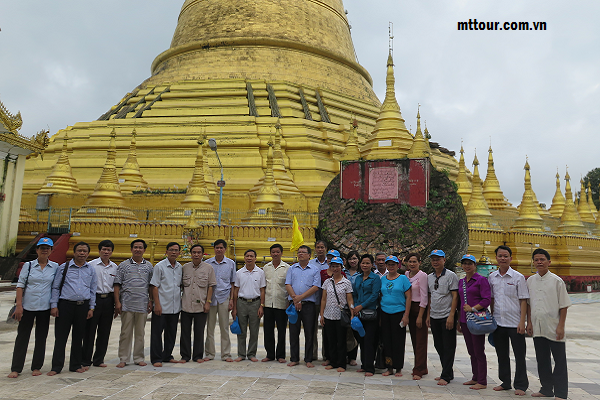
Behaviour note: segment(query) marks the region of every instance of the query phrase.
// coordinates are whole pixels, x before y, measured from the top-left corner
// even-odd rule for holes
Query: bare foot
[[[285,363],[287,361],[283,358],[281,358],[277,360],[279,361],[277,362],[281,363]]]
[[[81,368],[85,371],[84,372],[89,370],[90,368],[90,366],[84,366]]]
[[[417,375],[413,375],[412,378],[414,380],[421,380],[422,378],[421,376]]]
[[[82,373],[86,372],[86,369],[84,367],[82,367],[76,370],[74,371],[78,373]]]
[[[370,372],[366,372],[365,375],[366,377],[370,377],[374,375],[374,374]]]
[[[487,385],[483,385],[478,383],[474,385],[469,387],[469,389],[476,390],[486,389],[487,387]]]
[[[469,380],[469,381],[463,383],[463,385],[473,385],[477,384],[477,382],[473,380]]]
[[[362,369],[358,369],[356,372],[362,373],[360,372],[365,372],[364,369],[360,368]]]
[[[334,368],[332,367],[334,366],[329,365],[325,366],[325,368],[326,370],[330,370]]]
[[[539,392],[535,392],[537,393],[532,393],[532,395],[530,396],[535,397],[549,397]]]
[[[154,365],[152,366],[157,367],[161,367],[163,366],[161,362],[157,362],[152,364]]]
[[[386,370],[386,371],[382,373],[382,376],[388,376],[392,374],[394,372],[390,370]]]
[[[181,359],[177,362],[184,364],[182,363],[187,363],[188,361],[189,360]],[[203,363],[203,359],[202,359],[200,359],[198,360],[202,360],[201,363],[202,361]]]
[[[135,364],[137,365],[140,366],[147,366],[147,363],[143,361],[140,362]]]
[[[115,366],[118,368],[124,368],[127,364],[124,362],[122,362],[118,364]]]
[[[212,359],[208,357],[206,357],[202,360],[207,361],[211,361]]]
[[[267,357],[264,358],[260,361],[263,362],[269,362],[274,360]]]
[[[356,360],[351,360],[349,363],[349,365],[354,366],[358,365],[357,364]]]
[[[327,366],[330,365],[330,361],[328,360],[326,360],[320,364],[323,366]]]
[[[168,361],[170,362],[168,363],[180,363],[180,361],[174,359],[172,359]]]
[[[241,357],[238,357],[232,361],[236,362],[240,362],[245,358]]]
[[[439,378],[437,384],[437,385],[444,386],[448,385],[448,382],[443,379]]]
[[[344,372],[346,371],[345,368],[340,367],[335,371],[340,372]]]
[[[59,374],[55,371],[50,371],[45,375],[49,376],[53,376]]]
[[[525,391],[524,391],[520,389],[516,389],[515,391],[515,395],[522,396],[524,396],[526,394]]]
[[[402,375],[401,370],[397,370],[395,374],[394,375],[395,377],[399,377],[403,376],[403,373]]]
[[[18,372],[14,371],[12,371],[8,376],[8,378],[17,378],[19,374]]]
[[[314,368],[314,364],[311,362],[307,362],[306,365],[307,368]]]
[[[252,357],[248,359],[252,362],[258,362],[258,359],[256,357]]]
[[[203,359],[199,359],[195,361],[198,363],[203,363],[206,361]]]
[[[286,365],[289,367],[293,367],[299,364],[298,362],[291,362]]]
[[[504,388],[505,387],[499,386],[497,386],[492,389],[495,391],[499,391],[508,390]]]
[[[40,376],[42,374],[40,370],[33,370],[32,372],[32,376]]]
[[[234,360],[230,357],[229,357],[224,360],[227,362],[234,362]]]
[[[441,380],[441,377],[435,377],[434,379],[437,381]]]
[[[106,368],[107,366],[107,364],[103,363],[102,363],[97,366],[99,367]]]

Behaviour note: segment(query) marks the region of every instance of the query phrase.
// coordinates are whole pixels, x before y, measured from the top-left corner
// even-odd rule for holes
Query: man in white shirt
[[[264,333],[264,345],[267,355],[262,361],[265,362],[276,360],[281,363],[286,363],[286,336],[287,318],[286,309],[288,305],[287,294],[285,283],[287,272],[290,266],[286,263],[282,261],[283,247],[279,244],[273,244],[270,248],[270,253],[272,260],[263,267],[266,281],[264,317],[263,327]],[[275,326],[277,326],[277,345],[275,339]]]
[[[236,272],[234,292],[234,305],[232,314],[234,318],[237,316],[241,331],[238,337],[238,356],[234,361],[239,362],[247,358],[253,362],[258,362],[256,356],[260,324],[260,320],[264,313],[265,292],[266,282],[264,271],[256,266],[256,251],[249,249],[244,254],[245,266]],[[250,329],[250,336],[248,347],[246,347],[246,341],[248,324]]]
[[[548,271],[551,263],[549,254],[546,250],[539,248],[533,252],[533,261],[538,273],[530,277],[527,281],[530,296],[527,314],[528,318],[527,333],[533,337],[539,377],[541,385],[540,391],[531,395],[535,397],[554,397],[558,399],[567,399],[568,393],[568,378],[566,354],[565,326],[567,314],[567,309],[571,304],[564,281],[558,276]],[[554,360],[554,370],[552,370],[551,355]]]
[[[152,300],[154,304],[151,322],[151,361],[154,367],[162,367],[163,362],[177,363],[172,353],[175,345],[180,311],[181,311],[181,300],[182,266],[177,260],[180,254],[180,245],[174,241],[167,244],[166,258],[156,264],[150,283],[152,294]]]
[[[87,320],[86,325],[83,342],[82,366],[86,371],[91,365],[98,367],[107,367],[104,360],[107,351],[112,323],[114,316],[114,293],[113,284],[118,266],[113,262],[110,259],[114,249],[114,243],[109,240],[103,240],[98,244],[99,254],[101,256],[88,263],[95,271],[97,278],[96,301],[96,306],[92,318]],[[94,339],[96,346],[96,350],[94,353]]]
[[[376,252],[375,260],[376,268],[373,272],[378,275],[380,278],[384,276],[388,273],[385,262],[387,256],[386,254],[382,252],[378,252],[377,254]]]
[[[515,395],[524,396],[529,384],[527,376],[526,355],[525,327],[527,312],[527,301],[529,294],[524,276],[510,267],[510,263],[512,259],[512,250],[507,246],[501,245],[495,250],[498,269],[491,274],[488,279],[491,289],[491,308],[498,325],[497,329],[493,334],[493,338],[498,361],[498,373],[501,385],[494,387],[494,391],[511,390],[511,378],[509,350],[509,339],[512,345],[516,368],[514,382]]]

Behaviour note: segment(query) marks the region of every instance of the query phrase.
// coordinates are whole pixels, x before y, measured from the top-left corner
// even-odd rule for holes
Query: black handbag
[[[16,299],[15,297],[15,302],[12,308],[10,309],[6,322],[10,324],[14,324],[18,323],[18,322],[14,316],[16,309]],[[31,260],[28,264],[28,273],[25,281],[23,291],[23,295],[27,286],[28,280],[31,270]]]
[[[337,292],[334,279],[332,276],[331,281],[336,299],[341,312],[340,323],[341,327],[343,328],[347,328],[351,327],[351,314],[348,305],[343,306],[342,308]]]
[[[373,309],[364,309],[359,312],[359,319],[363,321],[373,321],[377,320],[377,310]]]

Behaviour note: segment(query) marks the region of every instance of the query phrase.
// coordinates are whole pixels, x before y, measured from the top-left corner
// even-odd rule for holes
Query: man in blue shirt
[[[51,371],[46,374],[50,377],[61,372],[65,361],[65,349],[69,334],[72,328],[70,359],[69,364],[69,371],[81,373],[86,371],[82,364],[83,344],[83,337],[87,319],[91,318],[95,307],[97,279],[95,271],[86,261],[90,251],[90,246],[84,242],[79,242],[73,248],[74,258],[59,267],[54,279],[50,303],[52,316],[56,317],[55,328],[55,344],[53,354]]]
[[[321,284],[320,269],[309,264],[311,249],[304,245],[299,247],[297,254],[298,258],[298,262],[289,268],[286,276],[286,289],[289,295],[288,299],[294,304],[298,314],[298,319],[296,323],[289,325],[290,337],[290,348],[291,356],[290,361],[287,365],[291,367],[299,364],[299,339],[301,324],[304,326],[305,346],[305,360],[307,368],[313,368],[313,341],[315,329],[315,315],[316,311],[315,304],[317,295],[316,294]]]

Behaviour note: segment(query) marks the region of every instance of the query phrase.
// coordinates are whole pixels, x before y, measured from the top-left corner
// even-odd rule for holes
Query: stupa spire
[[[597,217],[598,211],[593,201],[592,195],[591,184],[591,183],[588,179],[587,190],[587,198],[588,204],[593,215],[595,219],[596,215]]]
[[[485,198],[483,194],[482,181],[481,181],[478,168],[479,164],[476,154],[473,163],[474,168],[473,173],[473,188],[466,211],[467,219],[469,228],[480,229],[489,229],[498,230],[499,228],[492,215],[489,209]]]
[[[413,143],[413,137],[406,128],[405,121],[402,117],[399,104],[396,99],[395,90],[395,86],[394,65],[391,50],[387,60],[386,94],[385,99],[381,107],[379,116],[373,131],[365,144],[361,149],[361,156],[366,159],[392,159],[401,158],[407,155],[411,148]]]
[[[217,188],[212,171],[209,165],[208,158],[208,139],[205,131],[202,136],[203,143],[202,147],[203,151],[203,163],[204,179],[206,183],[210,195],[217,194]]]
[[[197,140],[198,145],[197,156],[195,162],[195,166],[192,178],[188,186],[185,198],[179,206],[184,209],[204,209],[213,210],[213,204],[209,196],[209,191],[206,184],[204,176],[203,146],[204,142],[202,137]]]
[[[114,222],[125,222],[137,220],[134,214],[129,208],[125,206],[125,200],[122,195],[119,183],[117,178],[116,159],[116,130],[113,128],[110,135],[109,148],[107,152],[107,158],[101,175],[92,194],[87,199],[85,203],[72,218],[76,221],[98,221],[99,219]]]
[[[595,221],[593,214],[589,206],[587,199],[586,190],[585,185],[583,179],[580,180],[581,187],[579,196],[579,200],[577,210],[581,218],[582,222],[594,223]]]
[[[508,202],[505,198],[496,175],[495,172],[492,147],[490,146],[488,152],[488,162],[486,179],[483,185],[483,194],[490,208],[502,210],[510,206]]]
[[[565,198],[561,192],[560,183],[560,176],[557,169],[556,180],[556,190],[555,194],[553,198],[551,207],[549,211],[552,216],[556,218],[561,218],[563,212],[565,207]]]
[[[456,181],[457,187],[457,192],[461,197],[464,208],[466,209],[470,199],[472,191],[472,184],[467,175],[466,171],[466,167],[464,157],[464,151],[462,143],[461,144],[459,163],[459,169]]]
[[[538,211],[538,207],[536,203],[534,203],[533,196],[534,195],[531,183],[530,167],[527,160],[525,166],[525,189],[519,209],[519,217],[516,219],[512,228],[513,230],[535,232],[544,232],[543,220]]]
[[[417,128],[413,142],[412,146],[407,156],[410,158],[429,158],[431,163],[435,167],[433,159],[431,155],[431,150],[428,143],[425,139],[423,134],[421,130],[420,111],[420,105],[418,106],[417,121]]]
[[[358,122],[354,117],[351,124],[351,128],[343,155],[342,154],[341,160],[347,160],[351,161],[360,159],[360,152],[358,142],[358,135],[357,131],[358,127]]]
[[[131,193],[135,190],[144,190],[148,188],[148,184],[144,179],[137,160],[136,147],[136,139],[137,133],[135,127],[132,131],[131,136],[130,151],[119,175],[119,179],[121,190],[121,192]]]
[[[63,142],[61,154],[53,168],[51,174],[47,176],[38,194],[51,194],[55,193],[66,194],[80,193],[76,180],[72,174],[71,168],[68,155],[68,131],[65,131],[63,138]]]
[[[587,233],[573,201],[573,196],[570,183],[570,179],[571,179],[567,170],[565,177],[566,184],[565,187],[565,207],[561,218],[561,222],[557,229],[557,233],[570,234],[583,234]]]

